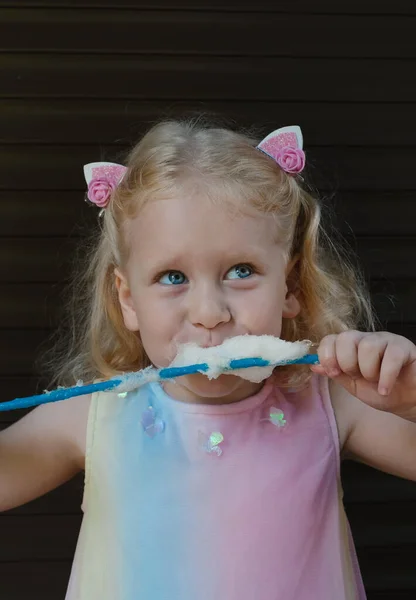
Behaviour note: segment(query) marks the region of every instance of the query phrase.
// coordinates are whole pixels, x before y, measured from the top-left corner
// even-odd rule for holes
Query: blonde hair
[[[340,246],[331,241],[321,225],[320,202],[306,190],[300,177],[287,174],[270,158],[254,148],[260,142],[251,135],[205,124],[201,119],[183,121],[164,121],[153,127],[131,151],[126,162],[127,173],[114,192],[89,249],[73,278],[73,290],[67,313],[67,330],[62,344],[54,347],[47,362],[53,373],[51,384],[72,385],[78,380],[89,381],[143,368],[150,364],[138,335],[125,328],[115,285],[114,269],[125,265],[129,250],[125,224],[136,216],[145,203],[156,197],[168,197],[191,178],[215,201],[238,198],[242,207],[248,203],[256,209],[276,216],[277,234],[287,247],[287,260],[296,259],[289,283],[300,301],[301,311],[297,318],[283,320],[281,338],[291,341],[307,338],[316,344],[325,335],[360,326],[371,330],[374,326],[371,306],[363,280]],[[296,366],[282,370],[287,385],[305,382],[310,370]]]

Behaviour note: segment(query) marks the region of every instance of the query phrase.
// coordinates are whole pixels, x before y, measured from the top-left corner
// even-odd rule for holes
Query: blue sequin
[[[149,437],[153,438],[158,434],[163,432],[165,428],[165,422],[161,418],[157,416],[154,407],[150,406],[142,413],[141,422],[144,431]]]

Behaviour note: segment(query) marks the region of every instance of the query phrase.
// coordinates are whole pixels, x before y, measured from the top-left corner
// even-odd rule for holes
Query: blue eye
[[[179,285],[184,283],[187,281],[185,276],[182,272],[178,271],[169,271],[162,275],[159,280],[159,283],[162,283],[164,285]]]
[[[252,275],[254,272],[253,268],[249,265],[245,264],[239,264],[230,269],[227,274],[228,275],[228,279],[244,279]]]

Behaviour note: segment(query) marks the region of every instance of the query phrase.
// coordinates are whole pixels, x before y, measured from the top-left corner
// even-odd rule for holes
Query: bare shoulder
[[[26,430],[27,435],[29,429],[33,432],[38,431],[44,440],[59,440],[60,445],[66,448],[67,455],[80,470],[84,469],[85,461],[87,427],[89,410],[91,402],[91,394],[80,396],[57,402],[50,403],[39,406],[15,424],[14,427]]]
[[[69,446],[73,448],[74,456],[81,469],[84,469],[85,461],[87,429],[88,418],[91,401],[91,394],[74,397],[63,401],[50,404],[39,408],[44,408],[44,417],[50,421],[51,425],[62,437],[62,439],[66,439]]]

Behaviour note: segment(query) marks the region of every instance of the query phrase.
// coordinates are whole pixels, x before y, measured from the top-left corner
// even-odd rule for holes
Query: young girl
[[[229,600],[362,600],[365,596],[343,507],[339,468],[341,454],[403,477],[416,480],[416,348],[409,340],[389,333],[365,333],[354,329],[361,322],[371,329],[371,309],[354,270],[323,242],[317,201],[303,189],[304,157],[300,130],[295,127],[275,132],[260,144],[249,136],[195,122],[164,122],[154,127],[132,151],[125,166],[107,164],[86,166],[89,200],[102,209],[102,228],[86,273],[76,290],[81,306],[74,318],[74,342],[56,368],[59,385],[102,378],[148,366],[166,367],[175,356],[179,344],[191,342],[212,348],[235,336],[268,334],[291,341],[308,339],[317,344],[320,366],[279,367],[265,382],[257,383],[229,373],[211,381],[203,374],[183,376],[174,382],[150,383],[127,394],[99,393],[39,407],[0,435],[0,509],[6,510],[47,492],[85,468],[84,516],[67,596],[67,600],[206,600],[219,597]]]

